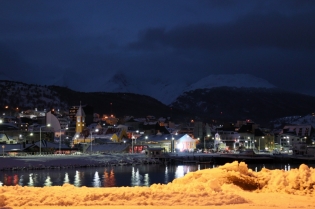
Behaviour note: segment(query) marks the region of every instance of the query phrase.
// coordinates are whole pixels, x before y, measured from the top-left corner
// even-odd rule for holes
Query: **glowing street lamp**
[[[59,138],[60,136],[59,143],[59,154],[61,154],[61,130],[63,129],[60,129],[60,131]],[[68,128],[69,127],[66,127],[66,131]]]
[[[261,138],[259,138],[259,152],[261,150],[260,143]],[[261,137],[264,139],[264,136]]]
[[[40,156],[41,154],[41,143],[42,145],[41,138],[41,128],[46,127],[50,127],[50,124],[47,124],[47,126],[40,126]]]
[[[174,145],[175,147],[174,141],[174,137],[172,135],[172,151],[170,152],[174,153],[175,150]]]
[[[134,137],[133,132],[132,133],[132,153],[134,153],[134,141],[133,141],[134,139],[136,144],[136,141],[137,137]],[[137,131],[136,130],[137,136],[139,131],[138,130]]]
[[[32,140],[31,139],[33,135],[32,131],[28,136],[27,134],[24,141],[25,145],[30,141],[26,141],[28,140]]]
[[[206,149],[206,141],[205,143],[206,139],[205,141],[206,137],[205,135],[204,138],[204,153]],[[208,133],[207,137],[209,138],[210,136]]]
[[[92,137],[93,131],[91,129],[91,155],[92,153]],[[98,132],[98,129],[95,129],[95,132]]]

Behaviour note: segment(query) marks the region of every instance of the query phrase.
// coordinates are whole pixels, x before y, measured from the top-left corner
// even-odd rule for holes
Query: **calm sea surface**
[[[7,186],[13,186],[15,185],[37,187],[50,186],[60,186],[66,183],[68,183],[78,187],[84,186],[89,187],[101,187],[142,186],[148,186],[159,183],[162,184],[166,184],[174,180],[174,179],[182,177],[189,172],[205,169],[211,169],[216,165],[204,164],[192,164],[188,165],[149,165],[127,166],[105,167],[71,169],[49,170],[15,171],[4,171],[0,172],[0,186],[6,185]],[[254,170],[260,171],[264,167],[271,169],[279,169],[288,170],[294,168],[298,168],[300,164],[295,164],[291,165],[287,164],[248,164],[248,167]],[[308,164],[311,167],[315,167],[315,165]]]

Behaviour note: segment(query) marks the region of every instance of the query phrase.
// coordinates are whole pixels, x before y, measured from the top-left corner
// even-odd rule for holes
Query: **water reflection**
[[[29,174],[29,179],[28,186],[33,187],[34,185],[33,177],[33,173]]]
[[[74,186],[79,187],[81,186],[80,173],[79,171],[76,171],[76,173],[74,177]]]
[[[47,176],[46,180],[45,181],[44,186],[52,186],[52,184],[50,176]]]
[[[131,182],[131,186],[140,186],[141,184],[141,177],[139,173],[139,172],[138,168],[136,172],[134,167],[132,167]]]
[[[23,176],[24,178],[23,173],[20,177],[18,184],[18,185],[23,186]]]
[[[63,182],[64,184],[68,184],[69,182],[69,178],[68,173],[65,173],[64,181]]]
[[[181,165],[177,167],[175,174],[175,178],[179,178],[184,176],[185,175],[184,172],[184,167],[185,166]]]
[[[112,187],[116,186],[116,182],[115,175],[113,168],[112,168],[109,173],[107,170],[108,169],[105,169],[103,177],[104,187]]]
[[[140,174],[139,168],[132,167],[131,178],[131,186],[145,186],[149,187],[151,184],[150,185],[150,180],[149,173]]]
[[[100,187],[101,186],[101,182],[98,172],[96,171],[94,175],[93,184],[94,187]]]
[[[150,182],[149,175],[147,172],[144,176],[144,181],[143,185],[149,187],[150,186]]]
[[[211,169],[216,166],[204,164],[194,164],[192,165],[147,165],[127,166],[123,166],[99,168],[87,168],[77,169],[57,170],[53,170],[19,171],[6,171],[0,172],[0,186],[6,185],[7,186],[12,186],[17,185],[34,187],[53,186],[61,186],[66,183],[71,184],[77,187],[85,186],[90,187],[109,187],[132,186],[149,186],[153,184],[166,184],[191,172],[204,169]],[[264,167],[271,169],[282,169],[288,171],[293,168],[298,168],[300,165],[290,164],[251,164],[247,166],[255,171],[259,171]]]
[[[166,185],[169,181],[169,176],[168,178],[169,173],[168,172],[168,168],[166,165],[165,169],[165,173],[164,178],[165,179],[164,182]]]

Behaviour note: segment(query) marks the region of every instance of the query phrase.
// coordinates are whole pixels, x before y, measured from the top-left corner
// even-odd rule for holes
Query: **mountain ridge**
[[[220,86],[258,88],[275,88],[275,86],[263,79],[247,74],[231,74],[209,75],[201,78],[192,82],[185,81],[179,78],[163,76],[159,77],[151,77],[149,76],[141,79],[132,77],[120,72],[112,72],[111,74],[103,75],[93,75],[89,77],[80,75],[74,72],[61,75],[56,75],[52,78],[43,80],[44,84],[39,83],[39,85],[56,86],[60,86],[67,87],[76,91],[85,92],[122,92],[146,95],[150,96],[160,101],[166,105],[169,105],[185,92],[197,89],[220,87]],[[0,78],[5,76],[0,74]]]
[[[185,92],[176,99],[172,104],[166,105],[154,98],[146,95],[130,93],[100,92],[79,92],[66,87],[56,86],[44,86],[33,84],[26,84],[21,82],[5,81],[0,81],[0,89],[1,93],[0,104],[3,108],[8,105],[12,107],[21,107],[21,109],[37,109],[61,108],[67,110],[72,106],[81,104],[88,104],[93,107],[95,113],[104,114],[113,114],[119,117],[129,116],[140,117],[145,117],[148,115],[153,115],[157,117],[170,117],[178,121],[183,122],[193,120],[208,123],[235,122],[239,120],[251,119],[255,122],[266,126],[270,126],[270,121],[274,121],[280,118],[295,115],[307,115],[315,112],[315,97],[287,91],[277,88],[220,87],[216,87],[208,89],[198,89]]]

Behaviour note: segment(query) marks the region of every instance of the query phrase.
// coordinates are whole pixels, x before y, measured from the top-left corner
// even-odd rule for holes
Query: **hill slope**
[[[153,98],[148,96],[130,93],[116,93],[96,92],[88,93],[75,91],[65,87],[53,86],[43,86],[10,81],[0,81],[0,91],[1,95],[0,102],[0,107],[4,110],[5,106],[9,106],[10,110],[17,111],[30,109],[47,110],[54,108],[68,111],[70,106],[82,104],[88,104],[93,107],[95,113],[104,114],[113,114],[117,117],[121,117],[127,115],[131,115],[137,117],[144,117],[148,115],[153,115],[157,117],[164,117],[183,118],[188,117],[188,114],[182,111],[179,111],[164,104]],[[17,106],[20,110],[15,110]]]
[[[246,88],[224,87],[216,87],[218,88],[204,89],[199,89],[187,92],[180,96],[171,106],[177,109],[188,112],[194,113],[196,117],[207,121],[211,121],[215,120],[220,121],[226,121],[235,122],[238,120],[247,119],[251,119],[258,123],[266,125],[272,120],[286,116],[297,115],[306,115],[315,111],[315,97],[289,92],[274,88],[270,89],[262,88]]]

